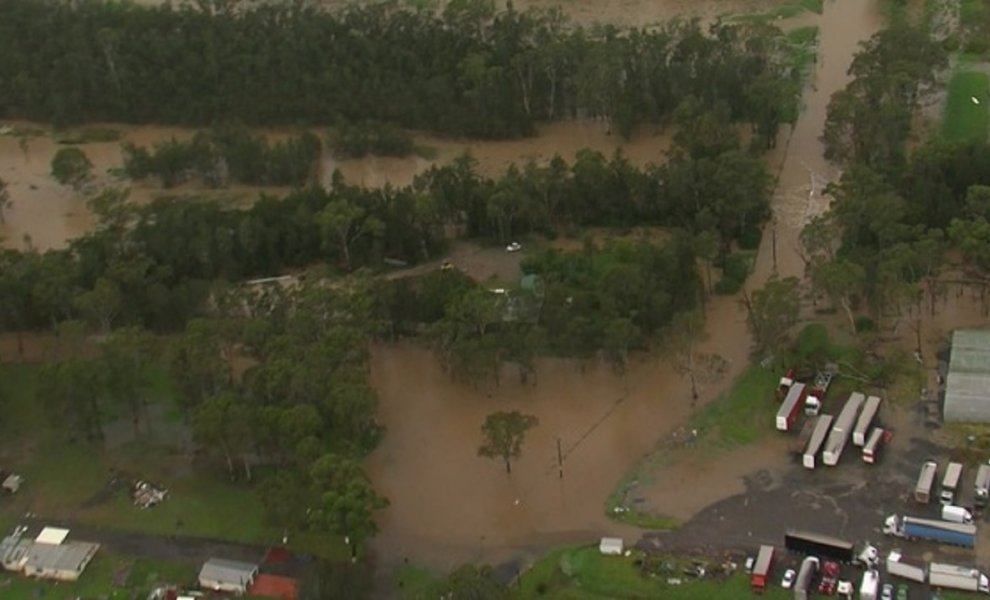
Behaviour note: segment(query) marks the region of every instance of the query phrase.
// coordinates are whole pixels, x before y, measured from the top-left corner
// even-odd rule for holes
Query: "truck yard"
[[[808,395],[797,380],[779,392],[780,411],[770,429],[788,442],[781,448],[795,458],[787,468],[756,469],[744,477],[745,492],[707,507],[676,531],[645,534],[638,547],[651,550],[671,550],[702,553],[728,547],[755,557],[762,544],[776,548],[767,586],[780,586],[783,574],[792,568],[798,573],[793,583],[795,599],[851,589],[852,597],[868,600],[881,598],[883,585],[906,586],[909,598],[930,598],[929,590],[988,592],[986,572],[990,564],[990,539],[982,512],[990,486],[990,466],[969,464],[949,467],[951,449],[939,446],[939,438],[927,427],[924,401],[908,406],[883,402],[880,397],[856,392],[844,398],[816,399],[816,410],[797,411]],[[877,557],[869,569],[856,558],[864,545]],[[876,451],[886,445],[882,455]]]

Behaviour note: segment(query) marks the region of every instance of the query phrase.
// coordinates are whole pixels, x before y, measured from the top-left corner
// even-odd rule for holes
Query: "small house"
[[[203,566],[199,574],[198,582],[202,588],[217,591],[230,592],[238,594],[244,594],[252,584],[258,573],[258,566],[250,563],[217,558],[211,558]]]
[[[622,555],[624,548],[624,544],[622,538],[603,537],[601,539],[599,548],[602,555],[612,555],[617,556]]]
[[[99,544],[74,541],[55,544],[36,542],[30,548],[23,566],[23,571],[25,575],[61,581],[76,581],[99,549]]]

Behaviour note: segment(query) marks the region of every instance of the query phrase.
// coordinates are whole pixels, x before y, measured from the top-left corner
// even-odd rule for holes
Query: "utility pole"
[[[778,272],[777,271],[777,253],[776,218],[774,217],[772,224],[772,268],[774,273]]]
[[[562,443],[561,438],[559,435],[556,440],[557,444],[557,452],[558,462],[559,478],[563,480],[563,469],[562,460],[563,462],[562,453]]]

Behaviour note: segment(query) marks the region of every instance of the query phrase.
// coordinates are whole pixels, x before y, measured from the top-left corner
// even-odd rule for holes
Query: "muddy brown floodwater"
[[[630,534],[631,530],[607,520],[603,511],[606,498],[626,471],[687,419],[692,410],[688,388],[661,359],[645,359],[630,365],[625,379],[598,365],[582,373],[567,361],[544,361],[536,387],[522,386],[509,378],[493,398],[452,384],[429,353],[402,345],[377,348],[373,363],[373,378],[381,397],[383,422],[390,430],[368,463],[374,481],[393,503],[383,516],[381,534],[374,544],[384,558],[412,557],[438,569],[473,560],[492,562],[524,558],[557,543],[592,540],[603,534]],[[820,52],[801,116],[793,131],[784,131],[774,161],[781,171],[773,203],[776,233],[765,235],[751,286],[759,286],[774,269],[784,275],[802,275],[803,266],[795,251],[799,230],[809,217],[828,208],[823,187],[838,174],[823,158],[820,140],[828,99],[847,82],[846,72],[859,43],[869,38],[883,24],[878,0],[826,1],[824,14],[809,19],[821,28]],[[693,460],[654,474],[655,487],[642,490],[650,511],[688,518],[709,504],[739,491],[754,463],[776,466],[786,460],[772,440],[740,457],[715,468]],[[527,438],[524,454],[510,479],[498,464],[476,457],[480,423],[490,411],[517,408],[539,416],[542,424]],[[745,367],[750,340],[737,300],[720,298],[709,305],[707,349],[730,359],[730,372],[721,383],[703,391],[704,400],[713,398]],[[565,459],[563,481],[555,470],[555,446],[558,435],[567,449],[582,441]]]

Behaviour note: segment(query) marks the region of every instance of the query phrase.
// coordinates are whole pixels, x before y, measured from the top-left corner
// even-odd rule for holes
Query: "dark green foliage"
[[[412,154],[414,150],[413,138],[411,134],[396,126],[383,123],[370,122],[356,125],[345,124],[337,127],[328,138],[328,144],[339,158],[361,158],[367,155],[402,157]]]
[[[715,284],[714,288],[716,293],[724,295],[730,295],[738,292],[749,275],[751,260],[747,255],[736,253],[726,256],[722,278]]]
[[[765,25],[716,23],[707,33],[698,22],[681,22],[650,30],[584,29],[566,27],[559,12],[505,10],[497,13],[485,2],[454,3],[440,12],[400,7],[393,3],[356,4],[334,13],[306,3],[242,5],[221,0],[144,7],[133,3],[8,0],[0,3],[0,70],[6,81],[0,90],[0,117],[52,121],[58,126],[92,121],[169,123],[204,126],[233,119],[248,125],[325,125],[373,121],[476,137],[510,137],[531,134],[536,123],[582,113],[606,118],[625,136],[640,123],[662,123],[682,97],[693,96],[706,105],[725,102],[734,121],[753,122],[760,138],[770,140],[798,95],[791,81],[789,41],[777,29]],[[397,151],[390,137],[382,140],[390,153]]]
[[[78,148],[72,147],[66,147],[58,149],[51,162],[51,174],[59,183],[78,188],[91,178],[92,164],[84,152]]]
[[[876,330],[876,323],[870,317],[864,316],[860,316],[855,319],[855,332],[860,333],[870,332]]]
[[[224,127],[212,129],[209,133],[199,132],[187,143],[173,139],[158,143],[151,150],[128,143],[123,144],[124,170],[134,180],[156,175],[166,189],[196,177],[214,186],[224,185],[227,179],[250,185],[304,185],[310,178],[321,152],[321,143],[315,135],[307,132],[270,145],[263,136],[253,134],[243,127]]]

